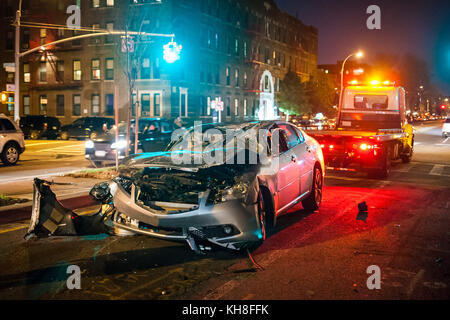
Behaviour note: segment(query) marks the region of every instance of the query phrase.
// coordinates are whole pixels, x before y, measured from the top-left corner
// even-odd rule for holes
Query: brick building
[[[144,35],[134,37],[134,50],[128,58],[122,51],[122,40],[120,35],[112,35],[67,42],[24,56],[21,60],[21,74],[20,115],[33,114],[45,114],[59,117],[62,123],[69,123],[81,116],[101,115],[112,116],[114,99],[118,99],[121,120],[125,119],[130,97],[129,82],[126,73],[129,69],[139,96],[133,95],[133,101],[140,100],[141,116],[158,116],[172,119],[178,117],[211,120],[218,114],[212,109],[215,100],[223,101],[224,108],[221,117],[223,121],[238,121],[255,118],[272,118],[277,116],[276,97],[280,81],[289,70],[296,71],[305,82],[317,69],[317,29],[305,25],[297,19],[280,11],[273,1],[229,0],[163,0],[159,1],[125,0],[23,0],[21,40],[21,52],[60,39],[87,32],[80,30],[54,29],[55,25],[64,26],[69,15],[65,12],[70,5],[78,4],[81,10],[81,27],[105,30],[127,30],[148,33],[176,34],[174,40],[183,46],[180,60],[170,65],[163,58],[163,46],[171,39]],[[14,73],[7,72],[2,64],[14,62],[14,15],[18,0],[5,0],[0,3],[0,15],[1,23],[0,42],[5,47],[0,50],[0,88],[5,91],[6,83],[14,83]],[[13,114],[12,105],[0,105],[0,113]],[[32,22],[39,22],[48,24],[30,28]],[[114,85],[119,87],[119,97],[114,97]]]

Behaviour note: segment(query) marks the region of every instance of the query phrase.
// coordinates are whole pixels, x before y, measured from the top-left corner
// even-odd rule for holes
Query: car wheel
[[[376,169],[370,172],[370,176],[377,179],[384,179],[388,177],[391,171],[391,158],[390,149],[387,149],[384,156],[383,157],[380,169]]]
[[[30,139],[35,140],[39,139],[39,135],[40,136],[38,131],[32,131],[30,134]]]
[[[69,138],[68,132],[64,131],[65,132],[62,132],[60,136],[62,140],[68,140]]]
[[[309,211],[315,211],[319,209],[322,200],[323,188],[323,176],[321,171],[320,168],[316,166],[313,171],[313,180],[311,192],[302,202],[303,208]]]
[[[2,162],[6,165],[14,165],[18,162],[19,158],[19,151],[17,147],[13,144],[9,144],[4,147],[2,154],[1,152],[1,158]]]
[[[259,192],[258,211],[258,216],[260,228],[261,242],[265,241],[267,233],[267,225],[266,212],[264,198],[261,191]]]

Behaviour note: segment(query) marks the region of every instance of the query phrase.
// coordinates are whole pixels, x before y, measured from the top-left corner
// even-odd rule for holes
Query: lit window
[[[47,97],[46,95],[42,95],[39,97],[40,113],[41,114],[45,115],[47,110]]]
[[[114,0],[107,0],[106,2],[106,6],[109,7],[113,7],[114,5]]]
[[[24,70],[24,81],[25,83],[29,83],[31,80],[30,68],[30,64],[29,63],[25,63],[23,66]]]
[[[82,74],[81,67],[81,61],[79,60],[74,60],[73,63],[73,80],[78,81],[82,80],[81,79]]]
[[[100,64],[100,60],[98,59],[92,59],[91,66],[91,80],[100,80],[101,78]]]
[[[237,99],[235,99],[235,116],[238,116],[239,110],[238,112],[239,104],[239,100]]]
[[[97,8],[100,7],[100,0],[92,0],[92,6],[93,8]]]
[[[46,44],[46,38],[47,34],[46,29],[40,29],[40,43],[41,45]]]

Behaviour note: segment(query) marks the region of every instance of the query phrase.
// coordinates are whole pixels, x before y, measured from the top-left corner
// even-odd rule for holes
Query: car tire
[[[69,138],[68,132],[64,131],[63,131],[60,136],[62,140],[68,140]]]
[[[319,209],[322,200],[323,188],[323,176],[321,170],[318,166],[315,166],[313,172],[313,177],[312,188],[310,193],[307,198],[305,198],[302,202],[303,208],[309,211],[315,211]]]
[[[259,191],[258,198],[258,210],[257,208],[258,212],[257,211],[258,216],[258,220],[257,222],[259,226],[259,231],[258,229],[260,235],[259,240],[245,244],[241,249],[247,249],[251,251],[252,251],[259,247],[265,241],[267,234],[268,225],[267,221],[266,206],[263,195],[261,191]]]
[[[32,140],[36,140],[40,138],[40,135],[38,131],[34,130],[32,131],[31,131],[30,135],[30,139]]]
[[[380,169],[376,169],[370,172],[371,177],[372,177],[376,179],[386,179],[389,175],[391,171],[391,156],[390,149],[387,149],[383,156]]]
[[[0,157],[3,163],[8,166],[14,165],[18,162],[20,155],[19,150],[15,144],[10,143],[5,146],[1,154],[0,153]]]

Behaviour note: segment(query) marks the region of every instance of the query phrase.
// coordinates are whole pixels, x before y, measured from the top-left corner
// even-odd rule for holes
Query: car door
[[[292,126],[295,131],[299,137],[300,143],[296,151],[300,153],[303,159],[303,165],[301,169],[301,194],[305,194],[311,189],[313,177],[313,169],[316,161],[314,153],[312,149],[308,144],[303,133],[298,127]]]
[[[287,139],[287,133],[282,129],[278,128],[271,131],[271,146],[272,154],[274,158],[273,165],[277,166],[276,171],[277,193],[277,214],[289,207],[290,204],[299,196],[300,188],[297,159],[292,149],[289,149]],[[278,131],[279,145],[279,152],[277,149],[273,139],[276,138],[276,131]]]

